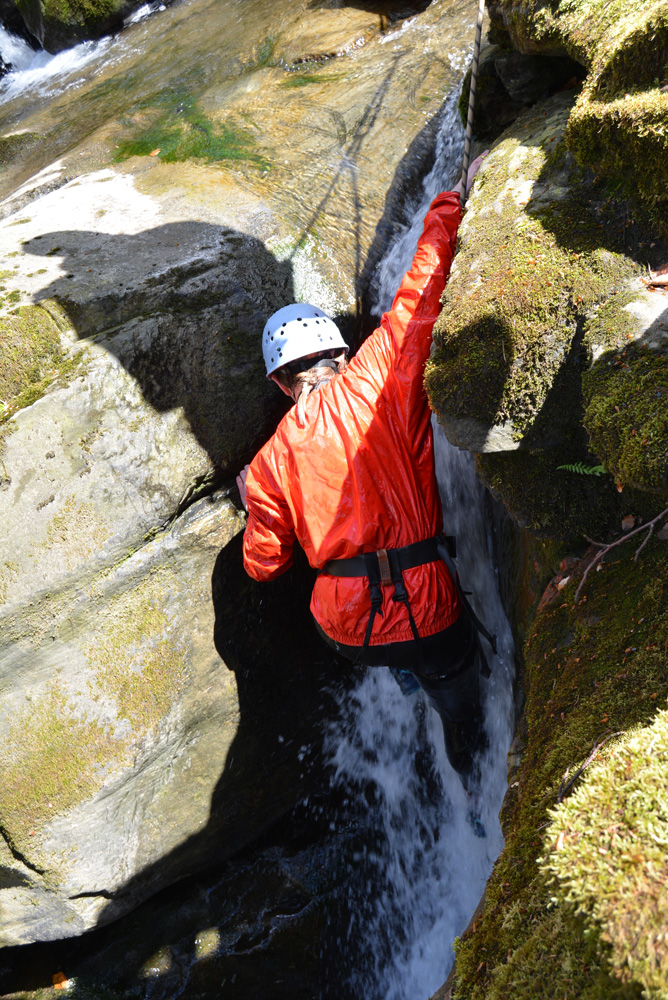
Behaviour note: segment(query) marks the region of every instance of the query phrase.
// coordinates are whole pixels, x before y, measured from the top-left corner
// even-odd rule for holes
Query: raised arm
[[[377,391],[389,390],[388,380],[396,380],[397,394],[393,394],[397,406],[405,405],[407,420],[415,411],[415,406],[424,396],[422,385],[422,373],[430,351],[432,330],[440,309],[440,301],[455,250],[456,236],[461,216],[460,200],[457,192],[444,192],[434,199],[425,217],[424,226],[410,270],[405,275],[390,310],[383,314],[380,325],[362,346],[350,364],[350,368],[376,385]]]

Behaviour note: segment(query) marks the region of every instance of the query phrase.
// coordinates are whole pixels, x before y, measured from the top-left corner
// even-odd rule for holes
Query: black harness
[[[403,579],[403,571],[441,559],[445,564],[454,582],[463,605],[479,632],[491,645],[493,652],[497,652],[496,636],[489,633],[470,605],[466,593],[462,590],[453,560],[456,556],[456,541],[454,537],[443,534],[399,548],[366,553],[347,559],[329,560],[319,572],[340,577],[367,577],[370,592],[371,608],[363,644],[355,662],[362,662],[370,640],[376,615],[382,615],[383,592],[382,585],[394,584],[393,601],[403,603],[406,607],[412,632],[421,662],[423,656],[418,632]]]

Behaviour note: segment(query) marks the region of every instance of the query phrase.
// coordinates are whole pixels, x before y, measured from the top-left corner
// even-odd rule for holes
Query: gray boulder
[[[290,578],[265,590],[244,577],[239,542],[245,519],[221,487],[269,433],[283,407],[264,375],[259,340],[265,314],[294,296],[290,266],[274,257],[256,236],[207,223],[164,221],[155,203],[118,197],[113,188],[125,180],[105,172],[46,194],[31,206],[33,221],[4,225],[3,238],[17,296],[39,303],[5,310],[2,437],[0,506],[4,528],[0,544],[0,675],[2,687],[0,795],[2,946],[74,935],[126,912],[160,887],[238,851],[284,814],[301,794],[299,749],[313,739],[321,704],[319,673],[311,665],[308,682],[295,684],[295,645],[286,641],[287,661],[275,647],[296,582]],[[105,231],[85,228],[88,196],[92,215],[105,197],[118,206]],[[290,626],[310,630],[306,592]],[[266,637],[257,628],[260,601],[264,616],[279,608]],[[79,220],[80,229],[64,228],[62,219]],[[315,658],[307,637],[301,655]]]

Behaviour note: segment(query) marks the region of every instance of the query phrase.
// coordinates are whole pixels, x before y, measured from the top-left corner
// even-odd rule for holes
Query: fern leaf
[[[583,475],[590,475],[599,476],[606,473],[605,467],[601,465],[591,466],[587,466],[582,462],[577,462],[577,463],[561,465],[556,468],[559,470],[563,470]]]

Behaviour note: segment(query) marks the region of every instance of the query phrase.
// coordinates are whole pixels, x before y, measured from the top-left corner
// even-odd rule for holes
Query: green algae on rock
[[[132,128],[136,134],[120,140],[114,160],[121,162],[132,156],[159,156],[164,162],[177,162],[189,159],[201,159],[207,162],[243,161],[266,171],[271,167],[270,161],[255,150],[255,139],[249,130],[231,122],[216,122],[203,112],[196,101],[187,91],[170,89],[137,106],[147,120]]]

